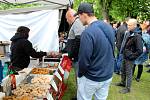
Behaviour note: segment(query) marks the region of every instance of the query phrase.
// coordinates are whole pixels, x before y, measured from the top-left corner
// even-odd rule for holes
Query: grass
[[[107,97],[107,100],[150,100],[150,74],[145,72],[148,69],[146,68],[145,67],[142,75],[141,80],[140,82],[136,82],[135,79],[134,81],[135,75],[132,82],[132,86],[131,93],[125,94],[121,94],[117,92],[123,88],[119,87],[118,87],[113,84],[116,83],[120,81],[120,77],[121,76],[117,75],[114,74],[112,83],[110,87],[108,99]],[[76,85],[74,70],[72,69],[70,73],[69,79],[68,82],[68,87],[63,98],[63,100],[71,100],[71,98],[75,96],[76,92]],[[135,74],[136,76],[136,73]]]

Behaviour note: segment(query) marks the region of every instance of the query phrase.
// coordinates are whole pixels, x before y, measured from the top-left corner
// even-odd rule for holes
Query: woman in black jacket
[[[14,68],[15,66],[15,70],[20,70],[24,68],[28,67],[28,66],[30,62],[30,56],[34,58],[40,58],[47,55],[47,53],[45,52],[36,52],[36,51],[33,47],[31,42],[28,40],[29,34],[30,29],[29,28],[24,26],[20,26],[17,30],[17,31],[13,37],[11,39],[12,43],[11,44],[11,64]]]

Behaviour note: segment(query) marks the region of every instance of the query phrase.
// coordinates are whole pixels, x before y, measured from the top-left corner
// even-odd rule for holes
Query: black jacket
[[[116,35],[116,46],[119,51],[120,51],[121,46],[124,36],[125,32],[127,29],[127,24],[125,22],[123,25],[118,28]]]
[[[46,56],[46,52],[36,52],[34,48],[33,50],[32,44],[28,39],[27,41],[26,37],[20,34],[18,34],[16,33],[11,39],[12,43],[11,44],[11,49],[10,47],[11,51],[11,63],[13,67],[14,65],[14,67],[22,69],[28,67],[28,66],[30,62],[30,56],[34,58],[40,58],[44,56]]]
[[[142,41],[141,30],[138,29],[140,28],[136,28],[134,31],[130,32],[130,35],[127,40],[123,51],[124,57],[126,60],[133,61],[141,55],[143,51],[143,45]]]
[[[69,58],[73,59],[72,58],[74,59],[72,60],[76,62],[77,60],[78,62],[78,56],[80,44],[80,37],[82,36],[78,35],[74,37],[76,38],[74,39],[68,39],[65,49],[65,51],[67,51]]]
[[[85,28],[79,19],[80,18],[76,18],[76,19],[73,23],[70,29],[69,35],[70,34],[68,38],[67,45],[66,43],[66,48],[68,55],[72,60],[73,57],[73,61],[76,62],[78,61],[78,56],[80,45],[80,37],[82,33]]]

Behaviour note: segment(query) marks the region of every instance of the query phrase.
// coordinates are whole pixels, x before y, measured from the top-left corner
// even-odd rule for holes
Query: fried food
[[[33,70],[32,68],[31,74],[49,74],[49,69],[47,68],[34,68]]]

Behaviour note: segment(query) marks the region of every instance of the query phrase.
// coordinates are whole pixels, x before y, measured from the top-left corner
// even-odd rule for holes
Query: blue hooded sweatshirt
[[[79,57],[79,69],[78,76],[79,78],[83,76],[84,76],[89,79],[94,81],[101,82],[107,80],[111,78],[113,74],[114,60],[113,50],[115,37],[113,29],[110,25],[102,21],[95,21],[89,25],[83,32],[81,36],[80,44]]]

